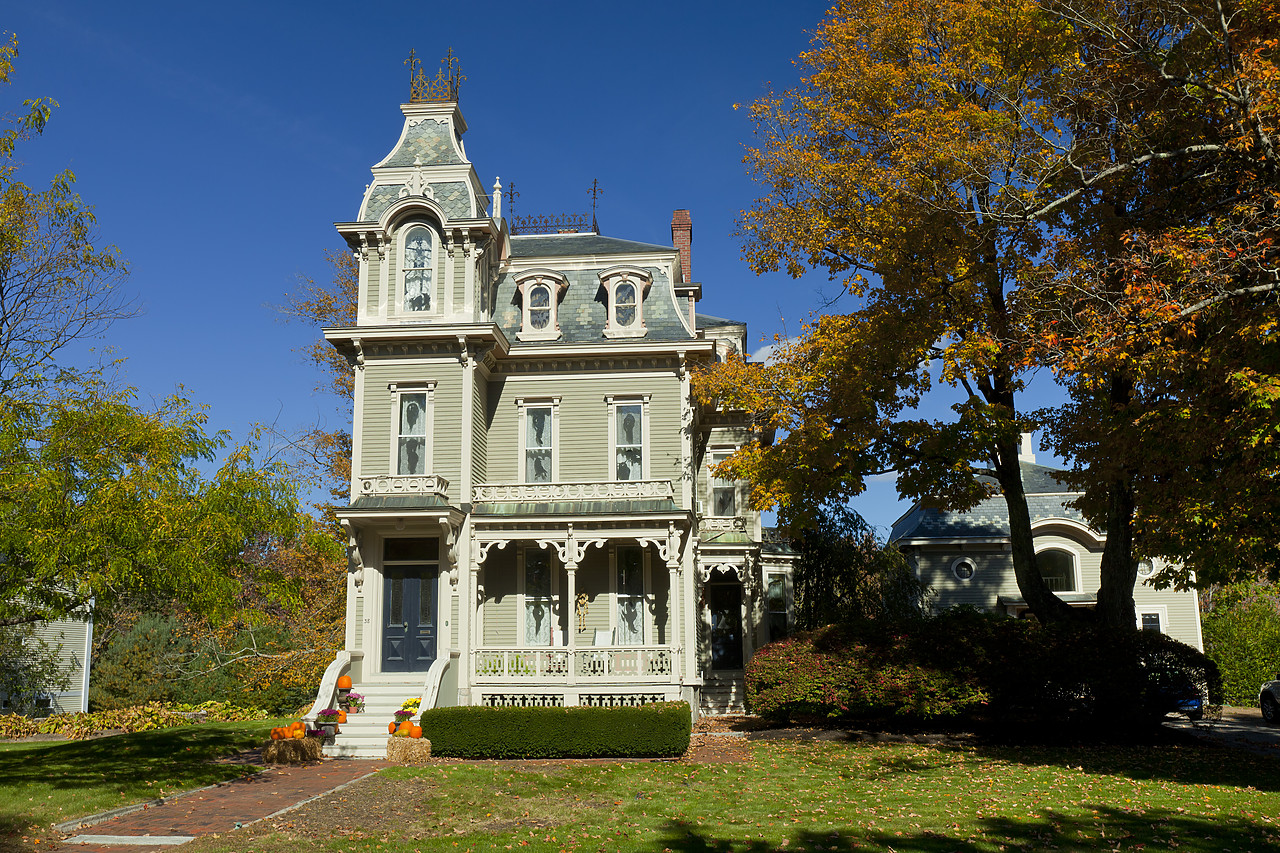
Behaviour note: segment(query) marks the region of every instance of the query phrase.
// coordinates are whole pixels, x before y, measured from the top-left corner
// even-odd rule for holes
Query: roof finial
[[[514,181],[509,182],[506,192],[507,205],[509,216],[513,221],[515,218],[515,201],[521,194],[516,190]]]
[[[599,234],[599,230],[596,218],[597,204],[599,196],[603,195],[603,191],[600,187],[597,179],[593,179],[592,187],[587,191],[592,199],[591,205],[592,213],[592,229],[594,233]]]
[[[460,64],[450,47],[442,63],[442,67],[433,81],[427,79],[416,56],[416,51],[411,49],[409,59],[404,63],[410,68],[411,76],[410,103],[457,101],[461,82],[467,78],[460,72]]]

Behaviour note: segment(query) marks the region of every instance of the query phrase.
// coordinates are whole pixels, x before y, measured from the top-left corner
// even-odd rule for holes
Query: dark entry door
[[[743,668],[742,586],[737,583],[712,583],[707,585],[707,599],[710,612],[711,628],[710,636],[711,646],[711,665],[713,670],[734,670]]]
[[[437,613],[436,590],[437,569],[433,567],[396,566],[383,568],[383,635],[382,670],[386,672],[414,672],[428,670],[436,657],[436,631]]]

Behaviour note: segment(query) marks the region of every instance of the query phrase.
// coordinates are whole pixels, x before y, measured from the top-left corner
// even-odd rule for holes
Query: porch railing
[[[572,673],[573,680],[583,683],[666,681],[672,676],[675,655],[669,647],[587,647],[574,650],[571,657],[569,650],[564,648],[519,649],[490,647],[473,651],[475,683],[494,682],[530,681],[568,682]]]
[[[449,481],[442,476],[432,475],[383,475],[358,477],[358,496],[436,495],[447,499]]]

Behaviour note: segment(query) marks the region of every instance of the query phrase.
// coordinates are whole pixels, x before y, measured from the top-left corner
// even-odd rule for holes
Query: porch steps
[[[741,715],[747,712],[745,700],[745,676],[741,673],[707,676],[701,691],[700,704],[701,714],[710,716],[731,715]]]
[[[423,681],[420,676],[412,680],[386,680],[358,684],[352,689],[365,697],[365,710],[358,714],[348,714],[347,722],[341,726],[334,743],[323,747],[324,754],[331,757],[354,758],[385,758],[386,753],[387,725],[393,721],[393,715],[407,699],[422,695]]]

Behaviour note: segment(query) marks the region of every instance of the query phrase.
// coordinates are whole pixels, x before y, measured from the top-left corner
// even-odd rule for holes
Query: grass
[[[41,833],[54,823],[243,776],[257,769],[240,765],[212,765],[211,760],[263,743],[276,720],[233,723],[209,723],[80,741],[65,740],[0,744],[0,839],[12,839],[33,830]]]
[[[759,742],[747,764],[689,764],[656,762],[517,769],[495,764],[446,764],[414,769],[398,767],[251,830],[201,839],[184,848],[185,853],[298,851],[560,850],[719,851],[886,851],[934,853],[1016,850],[1109,851],[1119,850],[1246,851],[1280,850],[1280,764],[1272,759],[1201,746],[980,749],[834,743]]]

